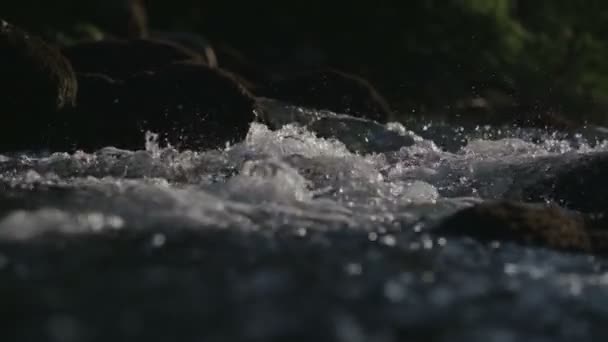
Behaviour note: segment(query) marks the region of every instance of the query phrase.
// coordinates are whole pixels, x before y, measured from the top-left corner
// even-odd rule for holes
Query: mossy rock
[[[435,231],[438,234],[454,236],[466,236],[480,241],[487,242],[497,241],[502,242],[512,242],[525,245],[537,246],[566,251],[594,253],[606,253],[605,243],[608,239],[608,235],[599,230],[589,228],[585,219],[582,215],[566,211],[556,206],[536,205],[503,201],[497,202],[487,202],[462,210],[442,221]]]
[[[58,129],[65,123],[59,112],[74,105],[77,95],[77,83],[76,76],[69,62],[57,49],[46,43],[41,39],[18,28],[4,21],[0,21],[0,113],[3,123],[3,133],[0,138],[2,150],[43,149],[58,133]]]

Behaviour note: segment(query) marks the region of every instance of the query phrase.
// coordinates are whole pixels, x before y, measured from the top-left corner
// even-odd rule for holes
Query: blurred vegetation
[[[311,0],[302,2],[290,1],[253,1],[147,0],[151,29],[164,30],[195,31],[202,34],[216,46],[229,46],[239,51],[253,63],[267,69],[287,65],[295,68],[306,64],[297,58],[301,51],[320,51],[324,57],[321,63],[364,76],[374,83],[402,115],[417,113],[458,116],[478,114],[489,121],[507,117],[552,113],[561,114],[573,120],[589,120],[600,123],[608,123],[608,40],[604,37],[608,32],[608,2],[597,0],[578,1],[566,0],[479,0],[341,1]],[[0,14],[20,25],[39,32],[69,31],[77,25],[92,23],[110,31],[120,29],[117,5],[121,0],[66,0],[46,1],[25,0],[15,1],[5,0],[0,6]]]

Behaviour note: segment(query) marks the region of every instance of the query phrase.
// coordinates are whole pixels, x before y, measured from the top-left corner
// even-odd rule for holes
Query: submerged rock
[[[437,228],[436,233],[448,235],[466,236],[485,242],[495,241],[506,242],[512,242],[567,251],[599,253],[607,253],[608,234],[597,230],[588,228],[586,221],[582,215],[568,212],[556,206],[535,205],[503,201],[500,202],[487,202],[460,211],[444,220]]]
[[[77,83],[75,74],[70,64],[57,49],[49,45],[39,38],[24,31],[0,19],[0,114],[2,118],[2,133],[0,137],[0,145],[2,150],[15,150],[39,148],[57,135],[57,129],[64,124],[64,120],[58,112],[73,105],[77,95]]]
[[[62,51],[72,63],[75,70],[80,73],[91,73],[104,74],[115,79],[125,79],[140,72],[158,69],[172,63],[181,62],[204,63],[204,58],[196,52],[170,41],[143,39],[121,40],[110,39],[106,40],[85,42],[66,47]]]
[[[328,110],[338,113],[374,120],[380,122],[386,122],[390,117],[392,112],[387,102],[368,81],[359,76],[331,69],[323,69],[314,71],[293,74],[272,82],[258,90],[257,95],[273,98],[299,106],[323,110]]]

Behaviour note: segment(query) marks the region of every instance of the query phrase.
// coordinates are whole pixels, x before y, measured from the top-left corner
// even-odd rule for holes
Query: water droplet
[[[373,242],[377,241],[378,237],[378,234],[374,232],[370,232],[369,234],[368,232],[368,239]]]
[[[296,235],[299,235],[297,236],[303,237],[307,235],[307,229],[302,227],[303,228],[298,228],[296,231]]]
[[[164,246],[166,242],[166,237],[164,234],[160,233],[157,233],[153,235],[152,240],[151,242],[153,247],[158,248],[160,248]]]
[[[405,290],[402,284],[399,283],[393,280],[389,280],[385,285],[384,288],[384,294],[386,298],[393,302],[397,302],[402,301],[405,297]]]
[[[24,182],[28,184],[39,182],[42,178],[40,174],[33,170],[28,170],[25,176]]]
[[[346,265],[345,269],[346,273],[352,276],[357,276],[362,274],[362,265],[358,263],[350,263]]]
[[[413,242],[409,244],[409,249],[412,251],[416,251],[420,250],[421,246],[422,245],[418,242]]]
[[[60,342],[65,342],[80,341],[82,338],[83,332],[79,322],[74,318],[70,316],[64,315],[55,315],[50,318],[47,323],[47,330],[52,340]]]
[[[353,317],[348,316],[344,315],[341,315],[337,317],[336,316],[334,324],[337,341],[350,342],[362,342],[368,340],[365,335],[360,326]]]
[[[427,271],[423,273],[421,278],[423,282],[428,283],[433,283],[435,280],[435,274],[431,271]]]
[[[504,265],[504,273],[508,275],[512,276],[518,273],[518,266],[514,264],[510,263],[508,263]]]
[[[396,245],[396,239],[394,236],[390,235],[386,235],[381,238],[381,243],[382,243],[388,246],[392,247]]]
[[[501,245],[500,241],[492,241],[490,245],[492,249],[498,249],[502,246]]]
[[[4,269],[9,263],[9,258],[2,254],[0,254],[0,270]]]

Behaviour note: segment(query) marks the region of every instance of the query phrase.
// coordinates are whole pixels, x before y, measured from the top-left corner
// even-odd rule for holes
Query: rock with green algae
[[[535,246],[565,251],[598,254],[606,254],[608,250],[608,231],[603,230],[592,220],[583,214],[567,211],[559,207],[542,204],[529,204],[505,201],[485,202],[458,212],[442,221],[435,229],[435,233],[448,236],[466,236],[484,242],[512,242],[524,245]]]

